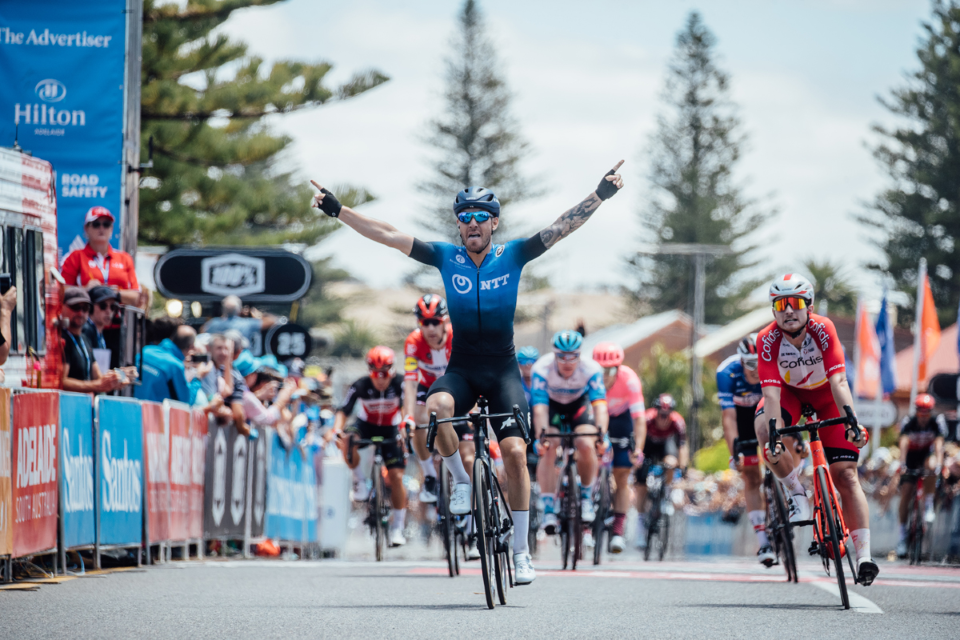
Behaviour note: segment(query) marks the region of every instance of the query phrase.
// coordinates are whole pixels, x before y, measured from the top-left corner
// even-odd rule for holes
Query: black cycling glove
[[[606,177],[616,174],[614,170],[610,170],[601,181],[596,191],[597,196],[602,200],[606,200],[610,198],[619,191],[618,187],[611,181],[607,180]]]
[[[325,188],[321,188],[321,193],[323,193],[324,197],[319,204],[319,208],[330,217],[337,218],[342,208],[341,204],[331,192]]]

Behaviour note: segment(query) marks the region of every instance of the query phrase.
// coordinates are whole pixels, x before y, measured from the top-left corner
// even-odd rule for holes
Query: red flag
[[[929,277],[924,277],[924,298],[922,308],[922,317],[918,319],[920,332],[920,358],[918,380],[922,381],[926,379],[926,370],[927,364],[931,359],[939,344],[941,331],[931,288],[929,282]]]

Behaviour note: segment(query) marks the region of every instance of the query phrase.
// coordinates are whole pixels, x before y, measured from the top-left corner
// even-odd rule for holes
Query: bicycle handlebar
[[[435,412],[431,412],[428,430],[426,446],[429,451],[434,451],[434,444],[439,424],[463,421],[470,422],[475,429],[481,428],[483,421],[494,419],[507,419],[512,418],[519,426],[523,435],[523,441],[529,445],[531,441],[528,428],[518,405],[514,404],[511,413],[490,414],[479,411],[470,413],[465,416],[447,418],[438,420]]]
[[[846,416],[812,422],[801,425],[795,425],[778,429],[776,427],[776,419],[769,419],[770,435],[768,445],[771,452],[775,452],[777,447],[782,444],[781,435],[795,435],[805,432],[814,433],[820,429],[831,426],[842,424],[848,425],[847,432],[858,427],[858,423],[851,407],[845,405],[843,408]]]

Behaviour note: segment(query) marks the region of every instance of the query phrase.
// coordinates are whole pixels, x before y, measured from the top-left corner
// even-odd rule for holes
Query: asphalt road
[[[0,591],[0,637],[23,638],[182,638],[207,637],[254,638],[347,637],[430,638],[487,634],[491,637],[606,637],[711,638],[740,637],[762,633],[778,638],[815,637],[821,638],[954,637],[960,634],[960,569],[882,563],[879,581],[869,588],[852,587],[854,610],[842,611],[834,582],[812,561],[801,565],[802,583],[793,586],[782,581],[779,567],[768,570],[738,557],[683,559],[646,563],[633,551],[596,567],[588,564],[576,572],[560,572],[555,548],[548,543],[537,563],[538,579],[534,584],[509,591],[509,606],[486,610],[479,571],[468,564],[459,578],[449,579],[435,549],[416,544],[388,552],[388,560],[379,564],[361,558],[367,541],[357,533],[348,560],[300,561],[266,560],[217,560],[182,562],[40,585],[36,591]]]

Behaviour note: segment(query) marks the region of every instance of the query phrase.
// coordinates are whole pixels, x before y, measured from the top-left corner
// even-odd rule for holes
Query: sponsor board
[[[188,405],[169,401],[163,402],[169,436],[169,525],[168,538],[174,541],[183,541],[190,538],[190,494],[192,478],[192,443],[191,432],[193,417],[192,411]]]
[[[298,446],[289,451],[285,449],[279,436],[272,430],[266,430],[266,436],[269,441],[269,470],[267,480],[267,504],[266,524],[264,532],[268,537],[279,540],[317,542],[317,491],[316,478],[313,462]]]
[[[12,465],[11,474],[12,496],[13,556],[18,557],[54,548],[57,544],[58,482],[59,393],[54,392],[40,393],[17,393],[13,399],[13,420],[11,441]]]
[[[142,511],[144,484],[144,445],[142,417],[142,409],[138,401],[100,396],[95,400],[95,408],[97,419],[97,472],[99,487],[99,499],[96,506],[99,514],[99,539],[101,545],[120,545],[139,544],[142,540]]]
[[[257,448],[263,437],[251,441],[239,434],[233,424],[221,425],[214,422],[210,424],[205,467],[205,483],[204,536],[210,538],[231,538],[238,539],[244,536],[247,499],[248,473],[254,473],[253,486],[254,496],[263,491],[259,486],[264,482],[263,474],[257,475],[257,465],[251,463],[250,457],[258,455]],[[251,535],[257,537],[263,533],[262,522],[258,524],[254,519],[251,523]]]
[[[11,436],[11,393],[9,389],[0,388],[0,556],[10,555],[13,549],[12,524],[12,494],[11,479],[12,475]]]
[[[63,543],[65,548],[91,545],[95,543],[94,482],[94,443],[92,414],[93,410],[91,396],[86,394],[60,393],[60,424],[61,480],[60,484],[61,504],[61,516],[63,520]]]
[[[148,540],[152,544],[169,540],[170,486],[169,480],[170,460],[170,439],[165,418],[165,407],[157,402],[142,401],[141,411],[142,415],[144,446],[143,458],[145,462],[147,521]]]

